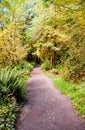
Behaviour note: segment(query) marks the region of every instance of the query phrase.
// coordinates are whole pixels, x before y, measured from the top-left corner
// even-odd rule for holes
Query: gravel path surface
[[[85,130],[85,122],[82,122],[82,121],[81,117],[77,116],[77,114],[76,109],[75,111],[71,102],[68,97],[67,97],[63,95],[54,87],[51,79],[47,78],[43,72],[37,67],[36,69],[35,67],[31,73],[31,77],[28,82],[28,86],[27,91],[28,91],[27,98],[27,102],[24,106],[17,122],[17,130]]]

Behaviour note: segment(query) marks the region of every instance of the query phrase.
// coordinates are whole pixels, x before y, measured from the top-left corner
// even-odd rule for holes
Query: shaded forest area
[[[0,11],[0,60],[0,64],[4,67],[10,65],[12,65],[18,62],[24,58],[33,61],[39,60],[41,63],[46,62],[50,62],[51,67],[56,67],[56,68],[60,66],[63,67],[64,75],[66,79],[73,80],[84,80],[85,74],[85,17],[84,19],[85,15],[84,16],[85,10],[85,2],[76,0],[72,1],[68,0],[62,1],[44,1],[40,0],[30,1],[20,0],[17,2],[16,0],[12,1],[8,1],[6,0],[1,2]]]
[[[85,1],[83,0],[0,0],[0,130],[14,130],[14,125],[17,111],[19,111],[26,90],[25,85],[26,87],[26,80],[27,80],[31,70],[35,64],[41,64],[41,68],[45,70],[51,70],[55,73],[59,73],[65,81],[74,84],[79,84],[79,89],[81,86],[81,100],[83,109],[81,113],[84,115],[85,113],[84,101],[85,95],[84,96],[85,88]]]

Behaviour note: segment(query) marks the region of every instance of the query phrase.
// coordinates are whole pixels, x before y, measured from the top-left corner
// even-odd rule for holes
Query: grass
[[[68,95],[73,102],[73,103],[75,107],[79,112],[79,114],[83,116],[84,118],[85,116],[85,83],[77,84],[73,84],[66,81],[60,76],[56,77],[56,76],[48,72],[46,72],[46,73],[49,78],[53,79],[54,83],[54,84],[58,89],[59,87],[59,91],[60,90],[62,94]]]

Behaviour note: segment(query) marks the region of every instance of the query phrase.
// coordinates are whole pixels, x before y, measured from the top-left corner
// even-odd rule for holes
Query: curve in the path
[[[71,102],[67,97],[63,95],[55,88],[54,87],[51,79],[47,78],[44,74],[40,69],[41,68],[34,68],[31,74],[31,77],[28,82],[28,87],[27,102],[23,108],[17,123],[17,130],[85,130],[85,124],[82,120],[77,114],[73,107],[73,106]]]

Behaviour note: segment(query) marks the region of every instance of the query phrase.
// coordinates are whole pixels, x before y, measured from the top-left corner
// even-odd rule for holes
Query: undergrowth
[[[14,127],[17,114],[19,111],[21,107],[25,97],[26,91],[26,81],[30,76],[29,77],[30,72],[33,67],[34,64],[31,64],[25,61],[23,61],[19,63],[9,67],[2,68],[0,71],[0,130],[15,130],[15,128]]]

